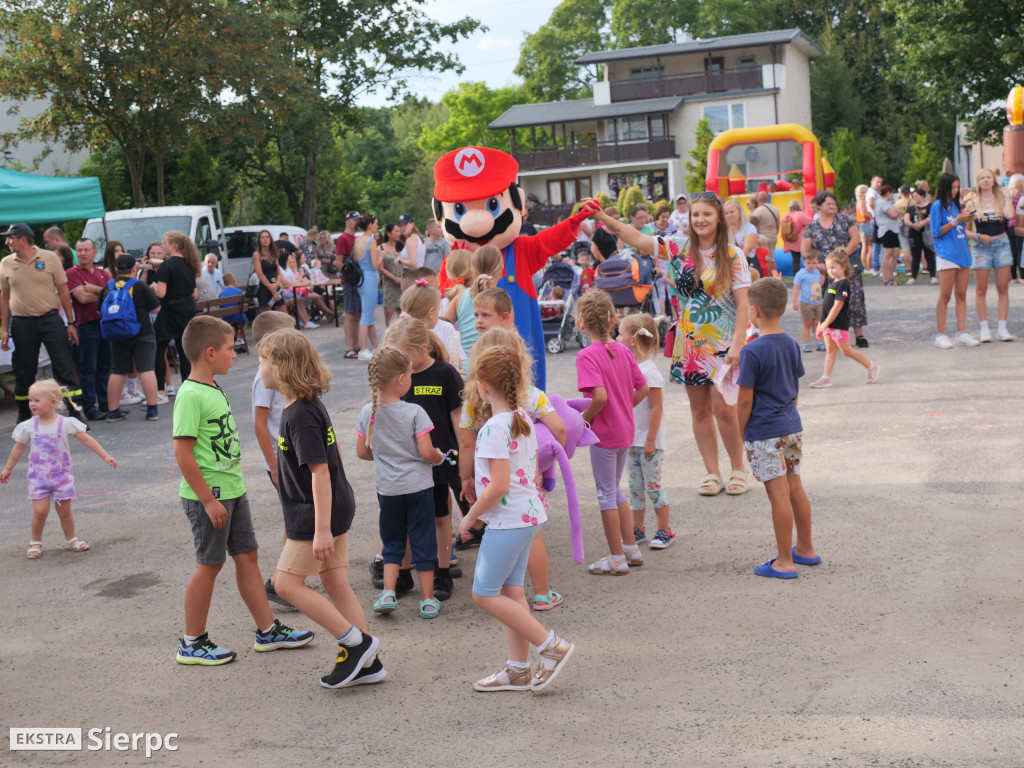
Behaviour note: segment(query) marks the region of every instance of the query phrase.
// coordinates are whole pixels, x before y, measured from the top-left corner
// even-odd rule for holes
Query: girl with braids
[[[383,545],[384,587],[372,606],[375,612],[387,614],[397,609],[396,582],[408,540],[419,579],[421,596],[419,611],[421,618],[432,619],[438,615],[440,605],[433,593],[434,574],[437,546],[434,523],[433,477],[432,468],[446,459],[432,444],[429,433],[435,428],[426,412],[418,405],[401,401],[411,386],[412,367],[410,358],[396,346],[384,345],[375,350],[369,363],[368,371],[372,402],[363,408],[358,419],[356,453],[359,458],[374,462],[380,514],[379,530]]]
[[[634,407],[648,396],[648,385],[630,350],[624,344],[611,340],[611,330],[616,321],[615,308],[608,294],[598,289],[590,289],[577,303],[577,325],[593,342],[577,355],[578,388],[591,402],[582,415],[600,441],[590,447],[590,457],[604,529],[610,553],[588,567],[589,572],[598,575],[625,575],[631,566],[643,565],[643,558],[635,539],[629,503],[620,487],[622,476],[635,431]]]
[[[440,339],[452,364],[461,370],[462,362],[466,357],[460,341],[460,335],[449,321],[440,319],[441,294],[438,288],[432,285],[425,279],[418,279],[403,292],[400,305],[402,314],[419,320]]]
[[[574,645],[549,632],[533,617],[525,600],[524,578],[532,542],[547,518],[532,478],[537,474],[537,441],[528,417],[521,407],[525,393],[524,364],[514,348],[496,346],[476,351],[469,376],[482,405],[473,415],[477,433],[475,454],[476,500],[458,527],[461,535],[467,535],[478,518],[487,523],[476,562],[473,587],[474,602],[507,627],[508,659],[503,669],[474,683],[474,689],[481,692],[543,690],[554,679],[574,651]],[[529,652],[531,643],[537,647],[541,660],[531,675]]]

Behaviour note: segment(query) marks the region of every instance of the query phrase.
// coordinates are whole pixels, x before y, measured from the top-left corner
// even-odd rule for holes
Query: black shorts
[[[273,307],[273,298],[271,290],[269,289],[261,283],[260,283],[257,290],[257,300],[259,307]]]
[[[343,282],[341,286],[343,295],[344,312],[347,314],[361,315],[362,311],[361,298],[357,289],[347,282]]]
[[[448,503],[449,491],[453,492],[459,508],[463,514],[467,513],[470,505],[460,498],[461,492],[461,481],[456,473],[454,477],[438,478],[435,474],[435,484],[433,488],[434,512],[436,518],[443,518],[449,514]]]
[[[134,370],[140,373],[155,371],[156,345],[155,335],[147,335],[125,340],[111,342],[111,369],[113,374],[129,376]]]
[[[880,243],[883,248],[899,248],[900,246],[898,232],[888,231],[881,236]]]

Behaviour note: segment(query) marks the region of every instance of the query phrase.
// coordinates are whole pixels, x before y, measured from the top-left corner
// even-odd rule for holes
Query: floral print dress
[[[715,283],[714,252],[701,255],[700,272],[689,250],[688,241],[683,237],[656,238],[659,258],[668,258],[671,281],[680,296],[681,312],[674,344],[670,372],[670,381],[690,386],[709,385],[732,343],[736,321],[736,306],[733,296],[734,290],[750,287],[751,281],[747,261],[740,249],[730,244],[730,284],[727,290],[720,293]]]

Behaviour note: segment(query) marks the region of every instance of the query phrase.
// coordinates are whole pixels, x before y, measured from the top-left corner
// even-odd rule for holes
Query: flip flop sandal
[[[27,559],[36,559],[40,558],[42,550],[42,541],[31,541],[27,550],[26,555]]]
[[[703,477],[699,487],[699,494],[703,496],[715,496],[722,492],[724,487],[719,475],[712,473],[708,473]]]
[[[629,568],[625,561],[618,565],[612,562],[610,556],[605,556],[588,567],[588,572],[595,575],[616,575],[614,576],[624,575],[629,573]]]
[[[344,359],[358,359],[358,350],[352,349],[348,349],[344,355]]]
[[[428,619],[432,619],[437,617],[439,613],[440,604],[438,600],[432,597],[420,601],[419,606],[419,614],[421,618]]]
[[[728,486],[726,490],[727,495],[737,496],[745,494],[749,489],[748,478],[745,472],[733,472],[729,478]]]
[[[67,540],[63,546],[63,550],[80,552],[88,550],[91,546],[89,544],[81,540],[76,536],[71,539]]]
[[[565,598],[559,593],[550,589],[546,595],[535,595],[533,606],[533,610],[538,611],[547,611],[561,604]]]

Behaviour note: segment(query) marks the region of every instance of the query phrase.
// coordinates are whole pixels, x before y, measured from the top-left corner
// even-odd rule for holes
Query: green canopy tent
[[[31,224],[52,223],[104,216],[105,210],[98,177],[77,178],[47,177],[0,169],[0,223],[9,224],[20,222]]]

